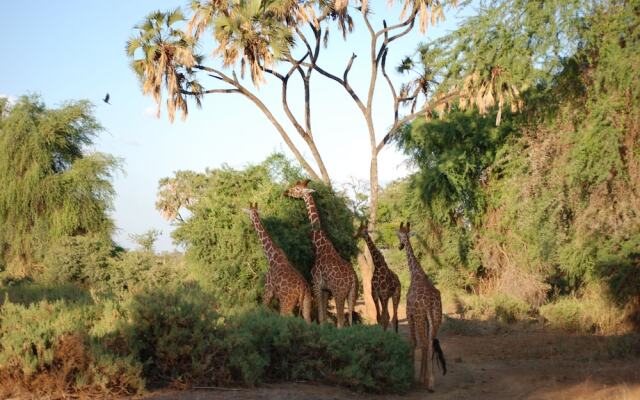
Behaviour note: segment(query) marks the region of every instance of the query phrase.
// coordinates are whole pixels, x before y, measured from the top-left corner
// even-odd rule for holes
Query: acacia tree
[[[41,263],[49,246],[57,240],[73,236],[92,235],[102,238],[109,243],[114,224],[108,215],[114,192],[110,180],[112,173],[119,163],[111,156],[100,153],[86,154],[86,146],[92,144],[94,136],[102,129],[92,114],[92,106],[86,101],[70,102],[57,109],[49,109],[36,97],[24,96],[13,105],[0,98],[0,196],[0,264],[4,263],[9,273],[22,276],[31,274],[36,266]]]

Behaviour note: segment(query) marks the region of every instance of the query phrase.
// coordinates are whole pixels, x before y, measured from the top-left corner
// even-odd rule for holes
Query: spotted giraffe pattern
[[[371,283],[371,293],[376,309],[376,317],[378,324],[382,325],[384,330],[388,329],[389,321],[388,303],[391,298],[393,307],[393,316],[392,325],[396,333],[398,332],[398,309],[401,292],[401,286],[398,277],[388,266],[384,257],[371,238],[368,231],[366,224],[361,224],[355,236],[363,238],[371,254],[374,267]]]
[[[282,249],[275,244],[262,224],[259,216],[257,203],[244,210],[249,216],[252,224],[258,235],[269,264],[269,268],[265,277],[265,286],[264,290],[263,303],[268,306],[271,301],[274,297],[279,300],[280,312],[283,315],[292,315],[296,305],[298,305],[303,317],[307,323],[311,323],[311,301],[312,303],[311,291],[306,281],[300,272],[292,266]]]
[[[346,299],[348,306],[348,315],[349,325],[353,322],[352,318],[357,294],[357,278],[353,267],[341,257],[326,234],[322,229],[319,213],[312,195],[314,190],[307,187],[309,181],[300,181],[286,191],[285,195],[294,198],[304,200],[312,227],[311,236],[315,257],[314,265],[311,270],[313,290],[318,306],[318,320],[322,324],[327,318],[328,295],[331,294],[335,300],[337,324],[338,328],[344,326],[344,304]]]
[[[443,366],[443,372],[447,373],[444,361],[444,357],[437,341],[437,334],[442,321],[442,309],[440,292],[432,283],[422,268],[414,254],[410,241],[410,223],[405,226],[401,223],[400,228],[397,233],[400,243],[400,250],[405,249],[411,276],[409,289],[407,295],[407,316],[409,327],[411,343],[414,349],[419,346],[422,350],[422,355],[420,377],[421,381],[426,385],[428,390],[433,390],[434,382],[432,359],[434,355],[434,348],[438,351],[440,360]]]

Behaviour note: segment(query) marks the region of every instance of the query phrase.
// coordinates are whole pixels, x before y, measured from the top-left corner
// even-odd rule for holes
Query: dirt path
[[[455,320],[447,324],[439,337],[449,365],[447,376],[436,375],[435,393],[430,393],[417,386],[404,395],[372,395],[353,392],[347,389],[323,385],[300,383],[278,384],[265,384],[257,388],[236,390],[196,390],[177,392],[168,391],[151,393],[146,399],[162,400],[177,399],[195,400],[302,399],[443,399],[613,399],[640,400],[640,358],[621,358],[626,354],[637,351],[629,346],[637,345],[620,339],[592,336],[580,336],[546,330],[536,326],[525,328],[502,327],[492,322]],[[405,323],[401,328],[401,334],[406,336],[407,328]]]

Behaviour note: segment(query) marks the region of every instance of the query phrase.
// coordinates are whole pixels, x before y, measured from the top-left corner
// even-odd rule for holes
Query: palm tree
[[[163,86],[167,92],[167,108],[170,121],[174,120],[176,110],[181,110],[183,119],[188,115],[188,108],[186,100],[186,90],[192,93],[199,107],[200,103],[202,87],[193,77],[192,67],[198,63],[201,57],[195,53],[195,40],[181,30],[175,28],[175,24],[186,21],[180,9],[165,13],[158,11],[150,13],[141,24],[134,26],[139,31],[126,44],[127,55],[132,59],[131,65],[141,82],[144,95],[152,95],[157,105],[157,113],[159,117]]]
[[[221,55],[224,67],[230,67],[240,60],[242,76],[248,63],[252,82],[257,85],[264,82],[264,69],[272,68],[276,61],[290,57],[290,50],[294,44],[292,29],[301,22],[311,20],[314,12],[308,5],[294,0],[241,0],[237,2],[221,2],[217,0],[192,1],[191,7],[193,14],[186,29],[197,39],[210,27],[213,36],[218,45],[213,55]]]
[[[467,75],[463,82],[461,91],[459,104],[462,109],[470,107],[476,106],[480,114],[484,115],[497,104],[496,126],[500,124],[503,109],[506,105],[510,105],[512,113],[522,109],[523,102],[520,96],[520,92],[511,78],[511,74],[504,70],[499,66],[492,66],[484,69],[473,71]]]

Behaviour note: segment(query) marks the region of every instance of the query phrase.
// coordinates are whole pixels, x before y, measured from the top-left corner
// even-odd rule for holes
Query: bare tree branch
[[[394,125],[398,121],[399,115],[399,109],[400,99],[399,99],[395,88],[391,80],[386,71],[386,57],[388,53],[388,49],[385,49],[382,55],[381,66],[381,70],[385,79],[387,82],[391,93],[393,98],[394,118]]]
[[[347,83],[348,74],[351,68],[354,61],[357,56],[355,53],[353,53],[347,65],[343,74],[343,82]]]
[[[233,78],[214,68],[197,64],[192,68],[216,74],[222,78],[222,80],[233,86],[242,94],[254,103],[263,113],[272,124],[276,128],[291,151],[312,179],[321,180],[320,176],[315,171],[300,152],[289,136],[284,128],[267,107],[258,97],[251,92],[238,81],[235,71],[232,71]]]
[[[418,12],[418,8],[414,8],[412,12],[406,20],[395,25],[390,26],[383,29],[375,33],[376,38],[377,37],[387,34],[391,31],[401,28],[410,24],[412,24],[413,25]]]
[[[223,93],[241,93],[241,91],[237,89],[211,89],[207,90],[204,90],[200,92],[196,92],[184,90],[180,90],[182,94],[191,95],[197,96],[206,94]]]

